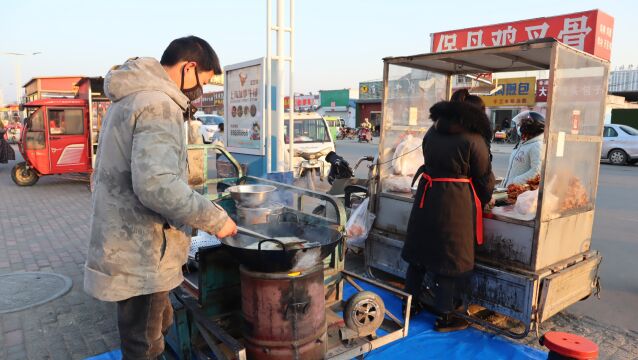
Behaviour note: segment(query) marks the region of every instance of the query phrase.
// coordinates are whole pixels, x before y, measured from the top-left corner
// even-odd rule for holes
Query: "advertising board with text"
[[[431,35],[431,52],[440,52],[510,45],[542,38],[554,38],[568,45],[606,60],[610,60],[614,21],[613,17],[599,10],[591,10],[584,12],[504,23],[435,33]]]
[[[225,119],[226,123],[225,130],[227,142],[226,146],[230,151],[240,153],[258,155],[264,155],[264,75],[263,58],[225,67]]]
[[[535,104],[536,94],[536,77],[522,77],[520,78],[507,78],[494,80],[495,84],[499,85],[500,89],[492,95],[481,95],[486,107],[513,106],[532,106]]]

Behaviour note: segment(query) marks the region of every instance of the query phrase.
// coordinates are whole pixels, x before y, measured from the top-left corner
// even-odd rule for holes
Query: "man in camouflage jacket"
[[[105,77],[104,90],[112,103],[104,120],[93,178],[94,184],[90,242],[85,268],[84,287],[86,292],[99,300],[118,302],[118,322],[124,359],[155,359],[164,351],[163,335],[172,321],[172,309],[167,292],[178,286],[183,280],[181,267],[186,263],[190,240],[191,228],[201,229],[222,238],[236,234],[236,226],[223,209],[191,189],[187,183],[187,148],[183,114],[190,101],[202,95],[202,85],[221,72],[218,57],[208,43],[197,37],[191,36],[173,41],[165,51],[160,62],[152,58],[134,58],[111,70]]]

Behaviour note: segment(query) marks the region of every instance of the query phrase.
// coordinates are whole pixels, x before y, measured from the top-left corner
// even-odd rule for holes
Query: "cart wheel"
[[[367,291],[362,291],[352,296],[347,302],[343,311],[345,324],[350,329],[356,332],[362,337],[374,334],[381,324],[385,316],[385,306],[381,297],[373,292]]]
[[[15,184],[19,186],[31,186],[35,184],[39,179],[39,177],[35,171],[31,168],[27,167],[25,162],[20,162],[14,166],[11,173],[11,177]]]

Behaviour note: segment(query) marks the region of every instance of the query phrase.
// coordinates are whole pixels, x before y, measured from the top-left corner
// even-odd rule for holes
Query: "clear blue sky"
[[[104,75],[110,67],[134,56],[151,56],[159,58],[170,41],[177,37],[193,34],[208,40],[219,55],[223,66],[263,56],[266,50],[265,38],[266,0],[152,1],[145,0],[67,1],[4,0],[2,4],[2,14],[0,22],[0,52],[43,53],[23,60],[22,83],[35,76],[72,75]],[[432,32],[589,10],[598,8],[615,17],[615,27],[611,65],[638,64],[638,40],[636,29],[638,21],[638,0],[577,1],[560,0],[504,1],[314,0],[297,0],[295,5],[296,49],[296,89],[303,92],[338,88],[356,88],[359,81],[382,78],[382,57],[428,52]],[[13,58],[0,55],[0,86],[7,102],[15,99]]]

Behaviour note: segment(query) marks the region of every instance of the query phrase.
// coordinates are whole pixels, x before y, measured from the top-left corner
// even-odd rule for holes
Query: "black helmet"
[[[545,125],[545,120],[544,116],[537,112],[533,111],[523,111],[517,115],[511,120],[518,125],[516,126],[520,126],[522,121],[527,119],[531,119],[534,123]]]
[[[520,130],[520,134],[524,137],[530,138],[535,137],[543,133],[545,129],[545,118],[540,113],[532,111],[524,111],[515,116],[512,120]]]

